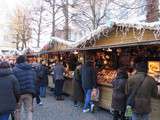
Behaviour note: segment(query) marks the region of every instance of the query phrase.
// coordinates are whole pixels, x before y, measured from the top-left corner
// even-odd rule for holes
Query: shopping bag
[[[127,106],[125,113],[125,117],[130,118],[132,115],[132,107],[128,105]]]
[[[99,89],[98,88],[94,88],[93,90],[92,88],[91,96],[91,100],[97,102],[99,101]]]

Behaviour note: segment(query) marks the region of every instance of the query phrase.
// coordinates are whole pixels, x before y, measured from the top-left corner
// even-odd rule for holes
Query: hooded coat
[[[36,77],[36,73],[32,68],[32,66],[26,63],[19,63],[21,64],[16,64],[16,65],[13,69],[14,74],[17,78],[19,82],[20,86],[20,93],[21,95],[26,94],[30,94],[35,95],[36,93],[35,85]]]
[[[16,98],[19,94],[19,85],[18,81],[14,75],[13,74],[11,70],[12,69],[7,69],[8,68],[4,69],[0,69],[0,114],[9,113],[13,112],[15,110],[16,106]]]

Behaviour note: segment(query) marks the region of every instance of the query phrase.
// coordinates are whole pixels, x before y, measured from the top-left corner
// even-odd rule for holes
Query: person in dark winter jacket
[[[39,105],[43,105],[43,104],[40,97],[40,88],[38,76],[38,71],[39,73],[38,68],[39,64],[37,63],[36,63],[32,64],[33,71],[34,70],[36,73],[36,81],[35,81],[36,95],[35,96],[37,104]]]
[[[126,105],[127,95],[125,90],[127,85],[128,74],[127,73],[125,69],[123,68],[119,68],[118,70],[116,79],[112,81],[113,90],[112,99],[112,107],[114,110],[113,120],[117,120],[122,119],[120,120],[125,120],[125,113]]]
[[[16,103],[18,102],[19,98],[19,89],[20,87],[18,81],[11,70],[11,69],[8,63],[6,62],[1,62],[0,65],[0,120],[8,120],[10,114],[15,111],[16,107]]]
[[[38,71],[37,76],[39,81],[38,85],[39,83],[40,89],[40,97],[45,97],[46,95],[46,89],[48,85],[48,71],[46,66],[42,61],[42,64],[37,68],[39,68]]]
[[[87,60],[87,61],[83,66],[82,64],[81,73],[82,85],[85,95],[85,103],[83,108],[83,112],[87,112],[89,111],[93,112],[94,105],[92,101],[91,100],[91,93],[94,88],[96,88],[96,72],[94,67],[93,66],[93,62],[92,64],[91,60]]]
[[[83,95],[83,93],[82,84],[80,71],[82,63],[81,65],[81,63],[77,63],[77,66],[74,72],[73,83],[73,95],[74,105],[75,107],[79,106],[78,102],[83,101],[81,99]]]
[[[148,71],[147,63],[144,61],[138,61],[135,66],[136,70],[136,71],[135,75],[134,75],[128,79],[128,81],[129,87],[128,85],[129,91],[129,95],[130,95],[135,91],[137,90],[137,86],[139,86],[139,88],[135,95],[134,96],[134,105],[132,107],[133,112],[132,116],[132,120],[148,120],[149,118],[149,114],[151,111],[151,97],[156,97],[158,95],[158,91],[157,82],[151,77],[147,75],[147,69]]]
[[[20,86],[20,100],[17,106],[16,113],[15,118],[16,116],[16,120],[20,120],[21,107],[24,102],[24,106],[27,112],[27,120],[32,120],[33,104],[32,105],[33,101],[33,97],[35,96],[36,92],[35,86],[36,76],[36,72],[31,68],[33,67],[26,62],[26,57],[24,56],[19,56],[16,61],[16,64],[14,68],[13,69],[14,74],[17,78],[19,82]]]

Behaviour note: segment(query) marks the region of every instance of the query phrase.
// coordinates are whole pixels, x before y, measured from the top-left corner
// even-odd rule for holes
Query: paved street
[[[43,106],[39,106],[35,104],[34,105],[34,111],[35,109],[33,120],[111,120],[111,115],[106,112],[106,111],[99,109],[98,110],[96,113],[82,113],[82,108],[77,108],[73,107],[73,104],[70,98],[69,97],[65,97],[65,101],[56,101],[54,97],[50,94],[52,93],[50,91],[47,95],[47,98],[42,99],[44,104]]]

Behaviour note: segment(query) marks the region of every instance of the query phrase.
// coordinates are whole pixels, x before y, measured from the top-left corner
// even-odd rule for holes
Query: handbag
[[[132,91],[127,100],[127,105],[131,106],[133,108],[135,104],[135,97],[137,93],[137,92],[143,83],[145,79],[145,75],[143,79],[143,81],[142,79],[140,83],[136,88],[136,89]]]

